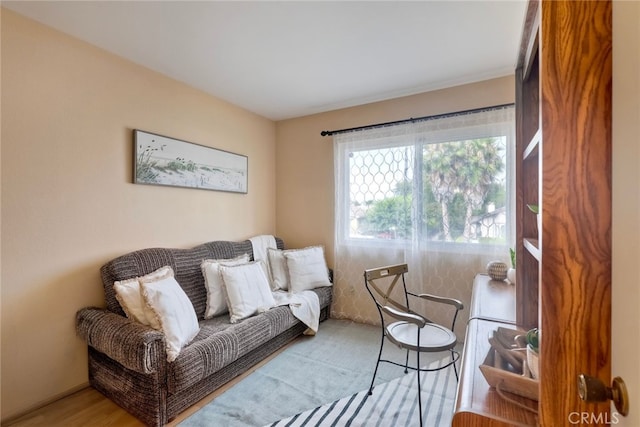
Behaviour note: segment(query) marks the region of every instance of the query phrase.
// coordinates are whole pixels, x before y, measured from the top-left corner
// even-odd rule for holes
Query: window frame
[[[491,250],[512,247],[515,240],[515,120],[497,122],[483,123],[451,130],[441,134],[426,133],[396,135],[386,138],[363,139],[348,143],[336,143],[336,149],[341,151],[335,154],[336,160],[343,159],[343,165],[336,161],[336,167],[342,167],[342,180],[336,179],[336,185],[344,186],[336,194],[336,203],[340,202],[337,197],[342,196],[343,206],[348,208],[341,210],[343,217],[337,223],[342,226],[337,231],[336,242],[343,245],[369,247],[386,247],[401,248],[411,244],[413,239],[388,239],[372,237],[355,237],[351,235],[350,219],[351,193],[350,153],[361,151],[380,150],[388,148],[408,147],[413,150],[413,176],[422,176],[421,164],[425,145],[488,138],[505,138],[505,200],[506,230],[504,243],[469,242],[430,240],[420,231],[419,242],[426,252],[457,253],[469,253],[480,254]],[[420,197],[424,197],[422,188]],[[513,109],[512,105],[507,107]]]

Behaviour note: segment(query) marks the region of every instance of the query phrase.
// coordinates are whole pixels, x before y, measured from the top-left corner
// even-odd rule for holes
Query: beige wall
[[[86,344],[74,336],[74,313],[83,306],[104,304],[98,268],[107,260],[128,251],[151,246],[186,247],[210,240],[241,240],[260,233],[275,233],[275,123],[250,113],[8,11],[2,10],[2,219],[2,415],[4,419],[87,383]],[[132,129],[137,128],[247,155],[249,159],[248,195],[132,184]]]
[[[621,376],[627,384],[631,402],[629,416],[625,418],[618,416],[615,424],[626,427],[640,427],[640,365],[637,360],[640,349],[640,317],[637,312],[640,305],[640,194],[640,105],[640,2],[614,1],[613,6],[613,177],[613,253],[612,276],[613,289],[612,300],[612,377]]]

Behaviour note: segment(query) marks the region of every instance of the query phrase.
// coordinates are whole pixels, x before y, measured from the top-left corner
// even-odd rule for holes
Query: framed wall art
[[[134,130],[134,183],[139,184],[159,185],[242,193],[247,193],[248,179],[248,157],[226,151],[139,130]]]

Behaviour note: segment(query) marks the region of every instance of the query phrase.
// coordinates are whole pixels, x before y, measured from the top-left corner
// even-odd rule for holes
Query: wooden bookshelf
[[[610,343],[603,332],[610,325],[611,259],[610,226],[611,222],[610,154],[611,144],[611,1],[583,2],[541,0],[529,2],[516,72],[516,188],[517,324],[524,329],[539,327],[542,332],[540,351],[540,424],[546,426],[563,425],[567,413],[587,411],[598,413],[608,411],[607,404],[591,405],[580,400],[575,386],[579,373],[597,376],[607,384],[610,380]],[[541,221],[527,208],[527,204],[538,204]]]
[[[478,369],[488,349],[487,334],[500,323],[496,314],[489,319],[472,312],[467,330],[462,367],[453,426],[565,425],[569,413],[591,413],[609,416],[610,403],[586,403],[579,398],[576,385],[579,373],[595,376],[608,385],[611,381],[611,347],[610,343],[611,311],[611,163],[612,1],[582,2],[559,0],[530,0],[527,8],[516,71],[516,252],[515,323],[506,318],[505,324],[525,330],[535,327],[541,328],[538,418],[521,413],[494,395]],[[500,298],[488,297],[489,288],[475,284],[474,301],[484,300],[479,305],[484,313],[500,313],[491,303],[499,304]],[[539,208],[540,220],[526,206],[536,204]]]

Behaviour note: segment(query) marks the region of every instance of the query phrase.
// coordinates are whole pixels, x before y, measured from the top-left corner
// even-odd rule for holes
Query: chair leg
[[[406,352],[406,356],[405,367],[404,373],[406,374],[408,373],[409,355],[409,351],[407,348]]]
[[[416,350],[416,361],[417,365],[416,365],[418,369],[416,371],[417,378],[418,392],[419,413],[420,427],[424,426],[423,425],[423,421],[422,420],[423,416],[422,409],[421,388],[421,384],[420,373],[421,375],[420,366],[420,352]]]
[[[383,332],[381,339],[380,347],[378,356],[375,369],[373,375],[371,383],[369,390],[368,395],[372,395],[372,390],[373,392],[375,378],[377,374],[377,372],[379,365],[383,348],[385,336]]]
[[[456,363],[453,363],[454,372],[456,377],[456,381],[458,382],[459,380],[459,376],[457,368]],[[451,354],[452,362],[455,358],[455,354],[452,349]]]

